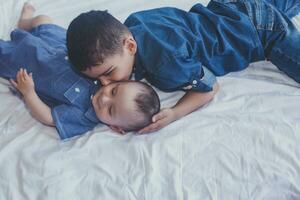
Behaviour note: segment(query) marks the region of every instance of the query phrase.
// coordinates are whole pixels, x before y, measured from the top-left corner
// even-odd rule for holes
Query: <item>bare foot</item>
[[[35,9],[29,2],[25,2],[22,9],[19,21],[18,22],[18,28],[22,29],[27,30],[31,29],[31,23],[35,10]]]

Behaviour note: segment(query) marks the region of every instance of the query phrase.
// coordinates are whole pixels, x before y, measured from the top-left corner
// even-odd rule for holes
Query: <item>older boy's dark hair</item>
[[[127,128],[125,128],[125,131],[137,131],[144,127],[148,125],[152,122],[152,117],[160,111],[160,102],[159,97],[154,89],[149,85],[143,82],[135,82],[137,83],[141,86],[137,93],[137,94],[134,100],[136,104],[136,110],[138,114],[137,115],[138,119],[135,121],[129,124]]]
[[[114,55],[117,53],[122,53],[123,40],[125,33],[130,33],[126,26],[119,21],[106,11],[95,11],[93,10],[88,12],[81,14],[74,19],[70,24],[67,31],[67,46],[69,59],[77,71],[84,71],[93,66],[97,65],[102,64],[107,57]]]

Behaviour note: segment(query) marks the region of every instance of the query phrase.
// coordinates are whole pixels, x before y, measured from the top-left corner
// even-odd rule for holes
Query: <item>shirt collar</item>
[[[134,66],[133,72],[134,74],[134,79],[138,81],[139,80],[143,79],[146,72],[142,66],[140,58],[139,54],[138,56],[138,51],[135,57]]]

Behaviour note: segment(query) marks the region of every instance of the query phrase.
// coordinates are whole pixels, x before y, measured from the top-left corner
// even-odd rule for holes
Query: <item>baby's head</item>
[[[146,126],[151,123],[152,116],[160,111],[160,103],[159,98],[156,92],[147,84],[142,82],[130,81],[123,81],[121,82],[115,82],[102,87],[97,92],[92,99],[92,103],[97,116],[99,120],[108,125],[114,130],[119,132],[128,131],[136,131]]]
[[[109,84],[110,82],[115,81],[129,80],[133,70],[134,60],[135,54],[137,50],[137,45],[133,37],[128,28],[106,11],[91,11],[81,14],[72,21],[67,30],[67,44],[69,59],[77,71],[81,72],[89,77],[100,80],[103,85]]]

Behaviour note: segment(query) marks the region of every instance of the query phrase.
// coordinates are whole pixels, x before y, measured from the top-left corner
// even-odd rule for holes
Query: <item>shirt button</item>
[[[94,83],[96,86],[98,83],[98,81],[95,80]]]
[[[193,80],[192,82],[194,85],[197,84],[197,80]]]
[[[64,59],[67,60],[69,59],[68,56],[65,56]]]
[[[76,87],[75,90],[78,94],[80,92],[80,88]]]

